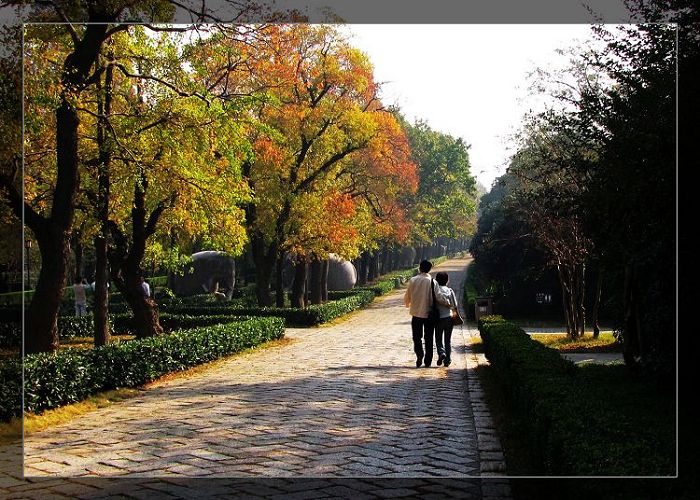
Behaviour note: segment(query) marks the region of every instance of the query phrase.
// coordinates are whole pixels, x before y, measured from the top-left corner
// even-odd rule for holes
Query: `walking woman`
[[[440,287],[441,295],[449,301],[449,306],[446,306],[439,302],[438,305],[440,313],[440,319],[435,328],[435,341],[438,354],[437,366],[444,364],[447,368],[451,363],[451,338],[453,327],[452,316],[456,313],[458,308],[456,296],[454,290],[447,286],[449,278],[446,272],[437,272],[435,279]]]

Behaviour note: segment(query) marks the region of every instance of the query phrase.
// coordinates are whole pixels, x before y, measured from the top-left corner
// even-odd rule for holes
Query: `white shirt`
[[[440,312],[440,318],[446,318],[451,316],[451,309],[457,309],[457,302],[455,293],[450,287],[446,286],[439,286],[440,290],[444,297],[446,297],[450,304],[448,307],[442,304],[439,305],[438,308]]]
[[[428,273],[420,273],[410,279],[404,297],[405,306],[409,307],[409,311],[412,316],[423,318],[428,318],[430,309],[432,304],[431,282],[438,303],[448,306],[450,301],[443,295],[438,285]]]

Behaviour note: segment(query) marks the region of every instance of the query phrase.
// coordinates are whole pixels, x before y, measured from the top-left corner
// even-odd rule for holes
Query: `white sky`
[[[380,96],[385,105],[398,104],[405,116],[412,122],[416,119],[423,119],[434,129],[461,138],[471,146],[469,152],[473,175],[489,190],[493,180],[504,172],[512,151],[508,149],[508,137],[518,130],[524,113],[531,107],[539,109],[536,100],[529,98],[527,74],[538,67],[564,67],[568,58],[556,54],[556,49],[564,49],[590,36],[590,26],[583,24],[559,25],[425,25],[399,25],[353,24],[342,28],[352,33],[351,44],[367,53],[374,66],[376,82],[384,82]]]

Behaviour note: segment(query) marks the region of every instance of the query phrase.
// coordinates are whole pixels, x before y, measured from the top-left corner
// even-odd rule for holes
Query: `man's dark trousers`
[[[417,360],[423,360],[426,367],[432,364],[433,351],[433,347],[434,327],[433,323],[426,318],[422,318],[413,316],[411,323],[414,347],[414,351],[417,357]],[[423,339],[425,342],[425,351],[423,347]]]

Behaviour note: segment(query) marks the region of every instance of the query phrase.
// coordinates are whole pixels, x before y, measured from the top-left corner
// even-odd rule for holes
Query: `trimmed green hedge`
[[[167,331],[189,328],[193,328],[238,320],[244,317],[283,317],[288,325],[301,326],[311,326],[326,322],[365,306],[374,300],[375,295],[372,291],[355,289],[344,292],[335,292],[339,298],[321,305],[312,305],[305,309],[298,308],[252,307],[242,307],[236,302],[206,302],[199,304],[170,305],[160,315],[161,326]],[[82,317],[64,316],[58,318],[59,337],[64,340],[79,337],[92,337],[94,332],[93,316],[90,314]],[[0,324],[0,347],[18,347],[21,343],[21,322]],[[112,334],[125,334],[132,333],[134,329],[133,316],[128,312],[109,315]]]
[[[479,329],[484,342],[485,353],[518,414],[534,444],[543,475],[599,476],[670,475],[675,474],[675,435],[672,398],[650,389],[647,382],[634,378],[624,366],[595,365],[578,367],[561,357],[558,352],[534,340],[516,325],[498,316],[490,316],[479,319]]]
[[[58,318],[58,328],[60,339],[68,339],[78,337],[89,337],[93,336],[93,315],[80,316],[82,317],[68,316],[62,316]],[[0,323],[0,347],[16,347],[21,345],[21,321],[6,323]],[[111,322],[116,315],[110,315]]]
[[[166,313],[160,313],[160,323],[166,332],[179,329],[191,329],[221,323],[226,323],[244,319],[248,317],[236,312],[236,314],[211,314],[199,316],[194,316]],[[65,316],[58,319],[59,336],[62,341],[74,338],[93,337],[94,333],[94,319],[92,315],[78,317]],[[21,322],[0,324],[0,347],[8,348],[21,346]],[[134,332],[133,316],[129,313],[109,314],[110,329],[112,334],[129,334]]]
[[[219,305],[184,305],[179,307],[171,306],[168,310],[171,314],[196,316],[219,315],[226,314],[231,315],[254,316],[264,317],[273,316],[284,318],[287,325],[292,326],[312,326],[332,320],[368,304],[375,298],[374,293],[366,290],[359,290],[354,293],[343,298],[318,305],[312,305],[307,308],[246,307],[229,306]]]
[[[166,332],[183,329],[190,329],[225,323],[250,319],[250,316],[239,314],[217,314],[195,315],[165,313],[161,313],[159,317],[161,325]],[[112,331],[116,334],[124,334],[133,333],[134,329],[134,322],[132,314],[120,314],[118,315],[110,315],[110,321],[112,324]],[[92,336],[91,332],[88,336]]]
[[[20,356],[12,357],[0,361],[0,421],[8,421],[12,417],[18,416],[22,414],[21,405],[22,405],[21,398],[22,365]]]
[[[356,291],[361,290],[368,290],[373,292],[377,297],[388,293],[394,289],[400,286],[417,273],[417,268],[410,268],[412,269],[394,271],[383,276],[373,284],[352,289]]]
[[[88,350],[80,349],[66,349],[53,353],[45,353],[26,356],[24,365],[25,387],[25,411],[35,413],[82,400],[94,393],[119,387],[135,387],[156,379],[165,374],[186,369],[260,344],[267,341],[281,338],[284,334],[284,324],[280,318],[249,318],[241,321],[220,324],[189,330],[180,330],[162,336],[116,343]],[[20,361],[15,358],[0,362],[0,378],[2,385],[0,396],[0,418],[4,420],[20,415],[17,398],[20,393],[22,370]]]

